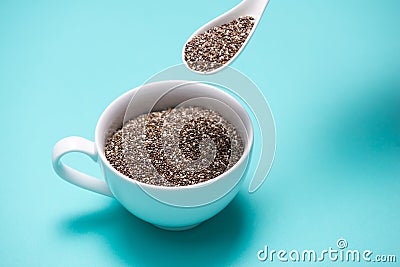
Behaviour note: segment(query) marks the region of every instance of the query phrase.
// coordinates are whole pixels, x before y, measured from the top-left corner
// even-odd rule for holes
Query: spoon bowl
[[[269,1],[270,0],[244,0],[236,6],[231,9],[223,14],[212,20],[198,29],[190,36],[186,42],[182,50],[182,60],[187,68],[196,73],[205,74],[212,74],[217,72],[221,70],[226,66],[236,59],[236,58],[242,51],[247,44],[254,32]],[[195,70],[189,67],[189,66],[185,59],[185,48],[188,42],[192,40],[196,36],[201,34],[213,28],[230,22],[241,17],[245,17],[246,16],[250,16],[254,18],[254,24],[251,30],[246,39],[239,49],[226,63],[219,66],[209,71],[203,72]]]

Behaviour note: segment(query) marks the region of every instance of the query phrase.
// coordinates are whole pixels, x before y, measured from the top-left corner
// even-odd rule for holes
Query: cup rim
[[[252,121],[248,113],[241,103],[230,94],[211,85],[200,81],[178,80],[162,80],[164,81],[159,81],[141,85],[129,90],[116,98],[105,108],[98,120],[95,131],[95,142],[96,150],[101,161],[104,164],[118,177],[131,183],[147,188],[172,191],[189,189],[200,188],[211,184],[223,178],[231,173],[248,158],[253,144],[254,132]],[[100,125],[104,118],[116,104],[124,98],[132,94],[135,90],[139,90],[141,87],[166,82],[196,82],[206,86],[213,90],[217,90],[233,101],[237,103],[240,108],[243,109],[243,114],[249,122],[249,128],[246,128],[248,138],[243,152],[239,160],[229,169],[216,177],[213,178],[206,181],[190,185],[180,186],[167,186],[148,184],[129,177],[115,169],[107,159],[104,153],[104,147],[100,147],[99,137],[105,134],[100,131]],[[107,183],[107,177],[105,177]]]

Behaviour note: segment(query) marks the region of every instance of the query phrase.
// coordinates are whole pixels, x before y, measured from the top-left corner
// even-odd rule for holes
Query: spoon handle
[[[261,17],[266,7],[269,2],[269,0],[244,0],[243,2],[242,11],[246,13],[249,13],[249,15],[253,15],[257,21],[258,20],[262,18]]]
[[[254,17],[255,21],[255,24],[258,24],[259,19],[260,20],[263,13],[269,1],[270,0],[244,0],[227,12],[220,16],[220,18],[236,18],[247,15]]]

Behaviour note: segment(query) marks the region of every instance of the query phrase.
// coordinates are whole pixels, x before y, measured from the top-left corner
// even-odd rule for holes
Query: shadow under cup
[[[106,181],[113,195],[125,208],[138,217],[159,227],[172,230],[182,230],[190,228],[212,217],[228,205],[238,192],[243,180],[253,140],[253,129],[251,120],[243,106],[233,97],[222,90],[207,84],[196,82],[172,80],[146,84],[130,91],[121,96],[109,105],[100,118],[96,128],[95,142],[99,157],[99,161]],[[166,187],[147,184],[136,181],[118,172],[106,159],[104,150],[106,139],[116,131],[122,127],[124,123],[141,115],[182,106],[198,106],[213,110],[218,113],[234,126],[243,141],[244,149],[242,156],[234,166],[216,178],[194,185],[174,187]]]

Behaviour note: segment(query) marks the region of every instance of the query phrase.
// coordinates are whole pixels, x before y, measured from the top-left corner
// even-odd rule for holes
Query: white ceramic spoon
[[[185,65],[191,70],[196,73],[209,74],[215,73],[221,70],[232,62],[241,52],[247,44],[254,32],[268,3],[270,0],[243,0],[242,2],[230,10],[209,22],[201,27],[190,36],[182,50],[182,59]],[[238,51],[229,61],[217,68],[207,72],[201,72],[191,69],[188,65],[184,58],[186,44],[190,41],[193,37],[203,33],[212,28],[224,24],[228,23],[242,16],[252,16],[254,19],[254,25],[248,36],[246,40]]]

